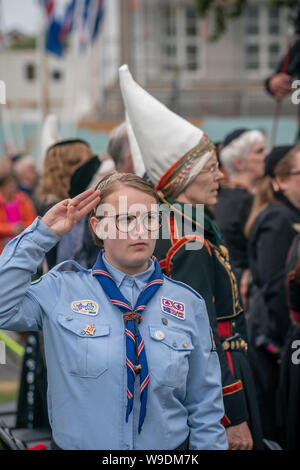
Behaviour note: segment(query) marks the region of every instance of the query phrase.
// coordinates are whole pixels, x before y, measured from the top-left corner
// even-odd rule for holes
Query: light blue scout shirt
[[[112,304],[100,285],[89,270],[78,267],[78,271],[61,271],[59,266],[43,276],[41,281],[31,285],[31,277],[47,252],[58,242],[60,238],[38,218],[26,230],[7,245],[0,257],[0,283],[1,289],[0,328],[19,331],[43,329],[48,378],[48,400],[49,418],[56,444],[63,449],[161,449],[175,449],[190,435],[190,449],[227,449],[226,432],[220,421],[224,414],[222,395],[220,367],[217,353],[213,350],[205,304],[201,297],[184,284],[164,278],[164,283],[155,296],[151,299],[142,315],[142,322],[139,326],[145,345],[150,375],[146,416],[141,433],[137,434],[140,408],[140,400],[137,379],[133,411],[125,423],[127,377],[125,361],[125,344],[124,323],[120,310]],[[129,276],[121,273],[106,262],[122,293],[133,303],[151,275],[153,268],[153,263],[145,273]],[[83,329],[92,324],[93,335],[86,334]],[[181,304],[181,315],[179,318],[177,306]]]

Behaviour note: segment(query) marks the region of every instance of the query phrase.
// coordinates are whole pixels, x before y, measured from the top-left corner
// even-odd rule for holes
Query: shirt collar
[[[112,276],[118,288],[125,282],[129,280],[133,280],[139,289],[144,288],[155,269],[154,263],[152,259],[149,259],[149,266],[146,271],[133,275],[129,275],[121,271],[112,265],[105,259],[105,255],[103,253],[102,258],[104,263],[108,271]]]

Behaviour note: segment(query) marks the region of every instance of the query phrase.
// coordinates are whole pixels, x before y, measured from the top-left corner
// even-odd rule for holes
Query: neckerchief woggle
[[[147,284],[138,297],[136,304],[133,309],[128,301],[122,294],[111,275],[107,270],[102,258],[103,253],[102,250],[99,254],[95,264],[92,269],[92,273],[96,278],[109,298],[113,305],[119,308],[125,317],[130,318],[125,322],[126,345],[127,386],[127,400],[126,423],[133,408],[134,392],[134,384],[137,373],[136,365],[140,368],[139,372],[140,380],[140,398],[141,404],[140,411],[138,432],[140,433],[145,417],[149,382],[150,378],[147,361],[144,342],[138,329],[137,318],[141,318],[140,314],[146,309],[147,304],[164,282],[163,277],[159,263],[157,259],[153,257],[155,269]]]

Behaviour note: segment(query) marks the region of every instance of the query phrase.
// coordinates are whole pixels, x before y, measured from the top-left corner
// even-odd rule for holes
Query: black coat
[[[288,252],[296,233],[293,224],[300,222],[300,211],[282,197],[282,201],[268,206],[257,218],[252,227],[249,238],[249,262],[255,290],[249,310],[249,339],[255,345],[258,339],[268,341],[280,348],[283,344],[290,325],[289,313],[287,303],[285,285],[285,264]]]
[[[247,245],[247,240],[244,234],[244,230],[251,208],[253,200],[253,195],[246,190],[241,188],[225,188],[220,189],[218,201],[215,207],[215,220],[221,231],[226,245],[229,251],[230,261],[233,269],[238,272],[248,268],[249,267]]]
[[[225,412],[225,419],[224,424],[236,425],[246,420],[250,425],[251,431],[255,434],[254,439],[258,448],[260,436],[257,410],[254,411],[255,405],[250,371],[245,351],[224,350],[224,341],[235,334],[247,342],[245,319],[240,303],[236,280],[230,265],[226,248],[218,245],[216,238],[211,230],[211,220],[206,214],[203,245],[202,249],[194,250],[186,250],[186,243],[193,243],[188,235],[176,238],[176,228],[186,216],[178,210],[172,212],[173,206],[171,202],[164,200],[163,202],[169,204],[171,211],[167,218],[170,229],[170,236],[167,240],[161,237],[157,242],[154,254],[160,262],[163,271],[172,278],[183,282],[189,285],[199,293],[205,300],[211,327],[213,332],[221,366],[223,393]]]
[[[291,449],[295,450],[299,448],[300,444],[300,341],[300,233],[295,238],[287,259],[286,268],[286,285],[288,304],[292,324],[288,333],[283,350],[281,358],[279,396],[279,414],[283,431],[283,437],[284,447],[289,450]]]

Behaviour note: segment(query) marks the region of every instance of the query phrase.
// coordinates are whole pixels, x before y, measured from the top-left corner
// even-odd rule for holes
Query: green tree
[[[200,17],[205,18],[211,12],[213,16],[214,25],[212,34],[210,35],[209,40],[214,41],[218,40],[222,34],[226,32],[228,23],[228,21],[240,17],[244,10],[249,5],[249,0],[194,0],[195,4],[196,10]],[[269,6],[286,7],[291,9],[299,4],[299,0],[268,0]]]

